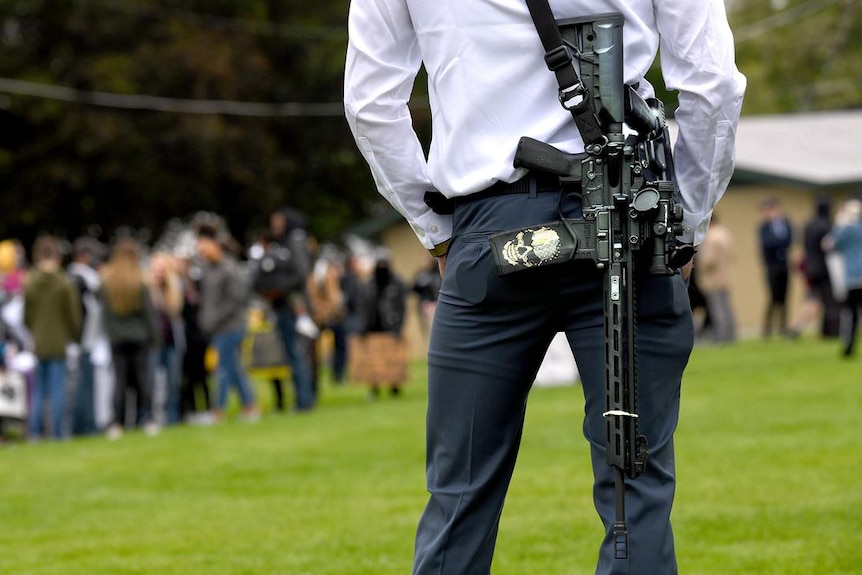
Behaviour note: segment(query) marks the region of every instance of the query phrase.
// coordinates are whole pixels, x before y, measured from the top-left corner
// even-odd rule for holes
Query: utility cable
[[[343,103],[269,103],[215,100],[181,99],[142,95],[129,95],[96,91],[86,91],[50,84],[46,84],[0,77],[0,92],[44,98],[74,103],[121,109],[142,110],[188,114],[214,114],[255,117],[327,117],[344,116]]]

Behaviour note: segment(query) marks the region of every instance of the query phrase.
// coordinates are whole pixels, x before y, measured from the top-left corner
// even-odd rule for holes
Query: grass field
[[[230,421],[214,427],[174,427],[153,438],[135,432],[114,443],[100,437],[62,443],[8,444],[0,450],[0,573],[21,575],[226,574],[392,575],[409,573],[414,527],[425,502],[423,436],[425,397],[422,365],[416,365],[414,380],[401,398],[367,402],[363,389],[326,388],[321,407],[311,415],[266,415],[257,425]],[[700,575],[846,575],[862,573],[862,360],[840,360],[836,343],[804,341],[745,342],[729,348],[697,348],[684,383],[682,418],[676,440],[679,482],[674,518],[680,573]],[[587,446],[580,433],[582,402],[579,387],[534,390],[521,455],[503,517],[494,575],[592,574],[601,528],[592,506]]]

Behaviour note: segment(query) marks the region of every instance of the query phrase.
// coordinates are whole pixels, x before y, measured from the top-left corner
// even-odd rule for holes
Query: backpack
[[[255,292],[269,299],[277,299],[286,297],[294,292],[303,291],[309,271],[309,257],[306,240],[306,233],[302,230],[294,230],[283,243],[272,242],[266,247],[263,253],[253,264],[253,278],[252,285]]]
[[[405,319],[406,311],[406,289],[402,282],[394,278],[393,280],[377,292],[377,307],[378,321],[383,329],[395,333],[400,333]]]

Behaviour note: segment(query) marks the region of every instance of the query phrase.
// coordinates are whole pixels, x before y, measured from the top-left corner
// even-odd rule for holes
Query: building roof
[[[736,170],[734,176],[734,183],[770,182],[817,188],[862,187],[862,110],[808,113],[787,115],[743,116],[740,121],[736,141]]]

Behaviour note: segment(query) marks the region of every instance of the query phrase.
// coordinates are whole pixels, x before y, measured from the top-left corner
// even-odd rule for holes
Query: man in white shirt
[[[627,493],[630,545],[628,560],[613,559],[614,498],[612,469],[606,464],[602,273],[590,262],[571,262],[499,277],[487,239],[494,233],[552,221],[560,217],[559,185],[545,176],[512,167],[518,140],[525,135],[571,153],[583,152],[583,142],[570,114],[558,104],[556,79],[543,62],[544,51],[524,0],[351,0],[345,86],[345,112],[361,152],[369,164],[380,193],[408,220],[422,245],[438,258],[443,279],[429,350],[429,400],[427,426],[428,503],[417,534],[413,574],[489,574],[499,519],[518,449],[528,390],[550,340],[564,330],[581,371],[586,401],[584,431],[592,447],[596,507],[606,527],[596,572],[659,575],[677,573],[669,518],[675,482],[672,436],[678,418],[680,381],[692,344],[691,318],[683,277],[638,277],[638,357],[641,432],[647,436],[650,453],[646,470]],[[679,91],[680,106],[675,115],[680,134],[675,149],[676,175],[685,209],[683,242],[698,244],[704,237],[713,207],[723,193],[732,174],[734,140],[745,84],[734,63],[733,41],[721,0],[549,0],[557,20],[617,12],[624,16],[624,81],[648,98],[654,92],[644,77],[660,46],[666,87]],[[419,66],[426,66],[434,135],[427,159],[413,128],[407,104]],[[458,203],[454,215],[435,214],[423,200],[427,191],[437,191]],[[563,215],[576,218],[581,206],[563,205]]]

